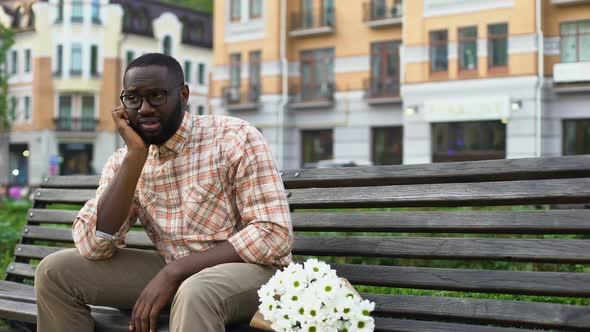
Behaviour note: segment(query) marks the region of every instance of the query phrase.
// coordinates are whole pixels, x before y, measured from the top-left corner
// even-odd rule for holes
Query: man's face
[[[144,96],[141,105],[139,109],[126,109],[131,127],[140,135],[146,144],[162,145],[173,136],[180,126],[184,116],[184,111],[188,97],[188,89],[180,82],[175,82],[168,72],[167,68],[160,66],[148,66],[144,67],[136,67],[129,70],[126,74],[124,80],[124,94],[129,95]],[[164,98],[165,102],[158,106],[152,106],[148,101],[149,96],[154,97],[154,93],[159,94],[160,98]]]

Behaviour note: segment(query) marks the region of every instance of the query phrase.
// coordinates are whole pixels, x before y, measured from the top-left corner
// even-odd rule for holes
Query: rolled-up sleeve
[[[73,224],[72,233],[75,245],[81,255],[89,259],[96,260],[105,259],[110,257],[115,253],[118,248],[122,248],[126,246],[124,239],[131,226],[137,218],[136,210],[134,206],[131,207],[126,220],[119,230],[114,235],[118,238],[115,240],[110,240],[96,235],[97,215],[97,206],[99,198],[112,180],[125,154],[125,150],[117,150],[109,159],[103,169],[95,197],[86,202],[84,206],[79,212]]]
[[[284,187],[271,151],[259,131],[254,127],[247,125],[236,131],[236,135],[232,140],[226,151],[231,164],[229,168],[230,172],[235,174],[234,183],[234,189],[236,202],[244,228],[232,236],[229,240],[243,260],[250,263],[266,265],[285,266],[292,262],[291,252],[293,241],[293,233],[289,207]]]

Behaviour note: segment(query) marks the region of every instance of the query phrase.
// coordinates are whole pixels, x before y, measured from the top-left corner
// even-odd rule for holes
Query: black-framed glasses
[[[168,92],[179,87],[184,86],[184,83],[178,83],[170,89],[154,89],[144,94],[132,93],[128,93],[124,90],[121,92],[120,99],[123,104],[125,108],[130,109],[137,110],[141,108],[144,99],[154,108],[162,105],[167,103]]]

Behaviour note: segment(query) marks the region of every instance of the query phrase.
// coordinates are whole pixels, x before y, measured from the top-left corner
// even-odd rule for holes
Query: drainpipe
[[[541,132],[542,128],[542,99],[544,75],[544,39],[541,22],[542,16],[541,0],[536,0],[536,24],[538,52],[538,75],[536,97],[536,122],[535,120],[536,126],[536,157],[541,157],[542,140]]]
[[[282,71],[282,93],[278,116],[277,145],[277,155],[278,165],[280,169],[284,169],[284,124],[285,112],[287,111],[288,99],[288,62],[286,54],[286,41],[287,37],[286,33],[287,15],[287,4],[286,0],[281,0],[280,27],[280,52]]]

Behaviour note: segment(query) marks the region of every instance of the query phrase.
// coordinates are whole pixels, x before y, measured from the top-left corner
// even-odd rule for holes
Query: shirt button
[[[204,199],[203,198],[203,195],[198,195],[197,199],[198,198],[200,200]]]

